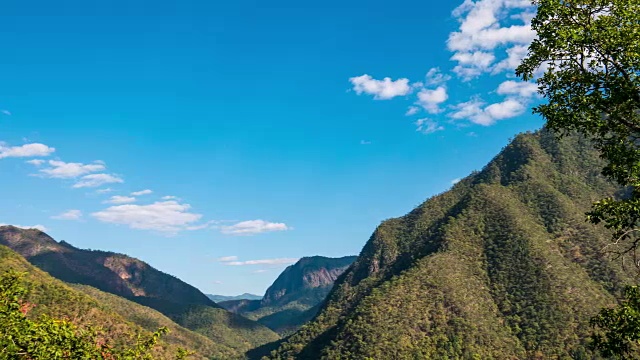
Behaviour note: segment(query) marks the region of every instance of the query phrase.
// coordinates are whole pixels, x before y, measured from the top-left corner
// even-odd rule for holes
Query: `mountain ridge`
[[[403,217],[386,220],[375,231],[352,266],[341,275],[315,318],[285,340],[250,352],[252,360],[265,355],[272,359],[403,358],[507,359],[512,358],[598,358],[587,346],[589,331],[588,319],[602,307],[615,303],[615,294],[634,276],[600,251],[611,237],[608,231],[585,222],[584,214],[595,200],[621,191],[601,175],[602,161],[586,139],[573,135],[560,140],[545,130],[516,136],[482,171],[473,173],[445,192],[432,197]]]
[[[253,321],[229,312],[216,304],[196,288],[171,275],[163,273],[140,260],[126,255],[103,251],[79,249],[66,242],[57,242],[45,233],[35,229],[26,230],[11,226],[0,226],[0,245],[4,245],[14,250],[32,264],[56,278],[71,284],[87,285],[101,291],[118,296],[158,311],[172,320],[178,325],[205,336],[218,343],[222,344],[238,354],[256,346],[278,339],[278,335],[266,327]]]

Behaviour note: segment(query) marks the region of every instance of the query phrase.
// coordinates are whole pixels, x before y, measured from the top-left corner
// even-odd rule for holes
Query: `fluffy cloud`
[[[26,226],[14,224],[0,223],[0,226],[13,226],[22,229],[35,229],[39,230],[43,232],[47,231],[47,228],[43,225],[39,225],[41,224],[30,226]]]
[[[101,173],[102,174],[92,174],[84,176],[75,184],[72,186],[75,188],[96,187],[111,183],[123,183],[124,180],[114,175]]]
[[[124,196],[118,195],[113,195],[109,200],[105,201],[105,203],[118,204],[122,204],[131,203],[136,201],[135,197]]]
[[[288,265],[297,262],[300,258],[277,258],[273,259],[262,259],[258,260],[238,261],[234,261],[224,262],[224,265],[233,266],[257,265]]]
[[[87,174],[103,170],[106,168],[104,164],[100,162],[95,162],[91,164],[75,163],[67,163],[63,161],[55,160],[51,160],[47,162],[50,167],[39,170],[44,176],[52,178],[60,178],[64,179],[73,178]]]
[[[456,179],[451,180],[451,184],[454,185],[460,182],[461,180],[460,178],[456,178]]]
[[[529,13],[532,6],[529,0],[481,0],[477,1],[465,0],[463,4],[456,8],[453,12],[454,17],[458,18],[461,24],[459,30],[450,34],[447,44],[448,48],[453,51],[469,51],[477,49],[491,50],[500,45],[512,43],[527,44],[531,42],[535,36],[535,32],[531,28],[529,24],[504,26],[500,23],[513,19],[517,19],[521,21],[527,21],[526,17],[508,16],[511,10],[518,10],[522,13]]]
[[[161,201],[146,205],[138,205],[132,204],[112,206],[104,210],[90,214],[102,222],[125,225],[133,229],[152,230],[163,232],[174,233],[185,229],[201,219],[201,214],[193,213],[189,211],[191,207],[189,204],[183,204],[176,201]]]
[[[422,119],[418,119],[415,123],[416,127],[416,131],[420,132],[424,134],[430,134],[439,131],[444,130],[444,127],[440,126],[434,121],[430,119],[424,118]]]
[[[432,90],[430,89],[422,89],[418,94],[418,100],[416,103],[424,108],[428,112],[433,114],[441,112],[439,105],[446,101],[448,98],[447,90],[444,86],[440,86],[437,88]]]
[[[459,20],[460,24],[459,30],[451,33],[447,42],[448,49],[454,52],[452,60],[459,62],[453,71],[465,81],[469,80],[485,72],[498,72],[513,69],[526,54],[526,47],[535,37],[535,33],[531,28],[532,3],[527,0],[481,0],[477,1],[465,0],[463,4],[453,11],[453,16]],[[496,60],[493,51],[499,46],[507,47],[507,58],[502,60],[492,68],[491,64]]]
[[[165,200],[174,200],[179,198],[175,196],[174,196],[163,196],[162,199]]]
[[[506,49],[507,57],[495,65],[492,69],[492,73],[496,74],[502,71],[513,71],[521,62],[526,56],[528,52],[528,45],[516,45],[510,48]]]
[[[153,193],[153,191],[148,189],[143,190],[134,192],[131,193],[132,196],[136,196],[147,195]]]
[[[113,189],[109,188],[106,188],[102,189],[96,190],[96,193],[101,194],[109,193],[110,192],[114,191]]]
[[[408,78],[401,78],[396,80],[386,77],[382,80],[378,80],[371,77],[370,75],[365,74],[357,77],[353,77],[349,79],[353,86],[353,90],[359,95],[363,93],[373,95],[375,100],[386,100],[394,98],[394,97],[406,95],[412,91]]]
[[[538,90],[538,86],[534,83],[518,81],[509,80],[500,84],[497,90],[497,93],[503,95],[515,95],[524,98],[530,98],[536,94]]]
[[[525,109],[525,105],[520,100],[512,98],[508,98],[503,101],[486,106],[484,102],[478,99],[474,99],[454,106],[454,112],[448,115],[454,119],[466,119],[476,124],[486,126],[494,124],[496,121],[514,117],[523,113]]]
[[[477,51],[473,52],[456,52],[450,59],[458,62],[458,65],[454,67],[453,72],[465,81],[472,79],[489,70],[495,59],[495,55],[493,53],[481,51]]]
[[[52,219],[63,220],[77,220],[81,219],[83,213],[79,210],[74,210],[76,209],[72,210],[69,210],[57,215],[51,217]]]
[[[0,142],[0,159],[4,158],[15,157],[33,157],[48,156],[52,153],[55,152],[55,148],[50,147],[46,145],[39,143],[35,143],[27,144],[20,146],[7,147]]]
[[[221,226],[220,230],[223,234],[234,235],[253,235],[261,233],[279,231],[284,231],[292,229],[283,223],[277,223],[269,222],[262,220],[251,220],[249,221],[245,221],[229,226]]]

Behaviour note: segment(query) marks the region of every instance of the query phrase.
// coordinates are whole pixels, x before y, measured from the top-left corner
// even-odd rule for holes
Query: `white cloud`
[[[415,106],[410,106],[407,111],[406,110],[405,116],[411,116],[417,114],[420,110],[420,108]]]
[[[527,46],[535,37],[535,33],[531,28],[531,15],[534,8],[529,0],[465,0],[463,4],[453,11],[453,16],[457,18],[460,23],[458,31],[450,33],[447,43],[448,49],[455,53],[451,60],[458,61],[458,65],[454,68],[454,72],[464,80],[469,80],[485,72],[498,72],[515,68],[526,53]],[[493,51],[499,46],[507,47],[507,58],[499,61],[492,69],[490,65],[496,60]],[[474,53],[477,63],[471,63]]]
[[[484,102],[477,98],[469,101],[458,104],[453,107],[455,111],[448,115],[454,119],[466,119],[476,124],[487,126],[494,124],[496,121],[514,117],[523,113],[525,109],[525,105],[520,100],[512,98],[508,98],[501,102],[492,104],[487,106]]]
[[[153,193],[153,191],[149,189],[133,192],[129,195],[135,196],[139,196],[146,195]]]
[[[521,62],[526,56],[528,52],[528,45],[516,45],[511,47],[506,50],[507,58],[502,60],[493,67],[492,73],[498,73],[502,71],[513,71]]]
[[[0,159],[4,158],[15,157],[33,157],[48,156],[55,151],[55,148],[50,147],[46,145],[39,143],[35,143],[27,144],[20,146],[7,147],[0,143]]]
[[[481,51],[477,51],[473,52],[456,52],[450,59],[458,62],[458,65],[454,67],[453,72],[457,75],[464,81],[468,81],[480,75],[484,72],[488,71],[495,59],[495,55],[493,53]]]
[[[225,262],[224,265],[233,266],[257,265],[285,265],[292,264],[298,261],[300,258],[277,258],[273,259],[250,260],[246,261],[235,261]]]
[[[386,77],[382,80],[377,80],[366,74],[357,77],[353,77],[349,79],[353,86],[353,90],[359,95],[363,93],[373,95],[375,100],[386,100],[394,98],[394,97],[406,95],[411,92],[411,87],[407,78],[401,78],[396,80]]]
[[[428,85],[433,86],[437,86],[445,83],[451,79],[451,76],[442,73],[440,69],[440,68],[435,67],[437,68],[431,68],[427,73],[425,77],[425,84]]]
[[[72,178],[95,172],[104,170],[107,167],[101,162],[95,162],[91,164],[75,163],[67,163],[63,161],[55,160],[49,160],[48,163],[51,167],[38,170],[45,175],[44,176],[52,178],[61,178],[65,179]]]
[[[79,210],[74,210],[76,209],[72,210],[69,210],[57,215],[51,217],[52,219],[63,220],[79,220],[82,216],[82,212]]]
[[[416,127],[416,131],[420,132],[424,134],[430,134],[439,131],[444,130],[444,128],[434,121],[430,119],[426,118],[422,118],[424,119],[418,119],[415,123]]]
[[[26,161],[26,163],[36,166],[39,166],[46,162],[44,161],[46,160],[38,159],[34,159]]]
[[[0,110],[0,114],[1,113],[5,115],[10,116],[12,115],[11,112],[5,109],[1,109],[3,110]]]
[[[519,25],[501,26],[501,21],[515,18],[508,16],[508,10],[517,9],[527,12],[532,6],[529,1],[489,0],[482,0],[474,2],[470,0],[466,0],[463,4],[454,11],[453,15],[461,21],[459,31],[451,33],[447,42],[448,48],[452,51],[469,51],[479,49],[491,50],[500,45],[513,43],[520,44],[528,44],[534,39],[535,33],[531,28],[529,23]],[[528,20],[523,17],[518,20],[525,21]]]
[[[47,231],[47,228],[43,225],[38,224],[36,225],[30,226],[26,226],[14,224],[0,223],[0,226],[13,226],[22,229],[36,229],[40,231],[45,232]]]
[[[109,200],[105,201],[105,203],[118,204],[122,204],[131,203],[136,201],[135,197],[124,196],[118,195],[113,195]]]
[[[451,184],[454,185],[460,182],[461,180],[460,178],[456,178],[456,179],[451,180]]]
[[[122,183],[125,181],[120,178],[116,176],[110,174],[106,174],[102,173],[103,174],[92,174],[84,176],[75,184],[73,186],[74,188],[95,187],[101,186],[105,184],[112,183]]]
[[[163,196],[162,199],[165,200],[171,200],[178,199],[178,197],[174,196]]]
[[[494,120],[500,120],[514,117],[519,115],[523,113],[526,107],[519,101],[515,99],[509,99],[509,98],[499,103],[495,103],[490,105],[485,108],[485,112]]]
[[[371,141],[363,140],[361,140],[360,143],[360,145],[370,145],[371,143]]]
[[[219,280],[216,280],[212,282],[213,284],[218,285],[223,284],[223,282]]]
[[[538,90],[538,86],[534,83],[518,81],[508,80],[499,85],[496,93],[503,95],[515,95],[524,98],[530,98],[536,94]]]
[[[433,114],[438,113],[442,111],[439,106],[441,103],[445,102],[448,98],[447,90],[444,86],[440,86],[433,90],[427,89],[423,89],[417,94],[418,100],[416,103],[423,107],[426,111]]]
[[[223,256],[225,257],[221,257],[217,259],[216,260],[216,261],[221,262],[227,262],[234,261],[238,260],[238,256]]]
[[[253,271],[251,272],[257,274],[264,273],[268,272],[268,270],[264,269],[260,269],[258,270]]]
[[[115,191],[111,188],[103,188],[105,189],[100,189],[96,190],[96,193],[101,194],[109,193],[110,192]]]
[[[262,220],[251,220],[247,221],[243,221],[233,225],[229,226],[221,226],[220,230],[223,234],[234,235],[253,235],[261,233],[279,231],[283,231],[290,230],[290,227],[283,223],[277,223],[269,222]]]
[[[152,230],[163,232],[172,233],[188,229],[186,228],[201,219],[202,215],[190,212],[191,205],[187,204],[183,204],[176,201],[161,201],[146,205],[140,205],[132,204],[112,206],[104,210],[90,214],[95,218],[103,222],[126,225],[133,229]]]

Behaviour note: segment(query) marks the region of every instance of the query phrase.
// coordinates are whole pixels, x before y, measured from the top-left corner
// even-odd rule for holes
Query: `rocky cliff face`
[[[297,263],[286,268],[268,289],[262,300],[233,300],[220,302],[219,305],[232,312],[240,314],[250,319],[255,320],[281,334],[286,334],[296,329],[309,320],[314,316],[319,306],[324,300],[338,277],[350,267],[357,257],[351,256],[339,258],[331,258],[319,256],[301,258]]]
[[[308,301],[300,297],[312,295],[308,292],[317,292],[319,296],[314,296],[310,299],[312,307],[317,304],[316,298],[324,298],[335,281],[355,260],[356,256],[350,256],[339,258],[330,258],[319,256],[301,258],[297,263],[286,268],[267,290],[261,302],[262,306],[282,305],[285,303],[293,301]]]

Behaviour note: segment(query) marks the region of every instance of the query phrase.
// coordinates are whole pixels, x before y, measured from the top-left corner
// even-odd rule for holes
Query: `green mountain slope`
[[[259,345],[279,339],[278,335],[266,327],[225,310],[217,305],[194,287],[172,276],[157,270],[140,260],[123,255],[109,252],[78,249],[65,242],[57,242],[43,232],[33,229],[25,230],[10,226],[1,226],[0,231],[0,244],[8,246],[26,258],[29,262],[59,279],[69,283],[87,285],[108,293],[114,294],[158,311],[179,325],[207,337],[219,347],[232,350],[224,354],[241,354],[245,351]]]
[[[233,300],[220,302],[219,305],[232,312],[240,314],[250,319],[255,320],[281,334],[291,333],[307,321],[311,320],[318,310],[318,305],[326,298],[338,276],[342,274],[355,260],[356,256],[349,256],[338,258],[331,258],[319,256],[305,257],[294,264],[287,267],[267,290],[264,297],[260,300]]]
[[[615,193],[618,189],[600,176],[601,162],[587,141],[577,137],[569,137],[559,141],[544,130],[533,134],[519,135],[480,172],[474,173],[444,193],[433,197],[403,217],[385,221],[377,228],[352,267],[340,277],[316,318],[282,343],[269,356],[273,359],[531,359],[597,358],[587,348],[589,329],[588,319],[602,307],[612,304],[622,285],[632,280],[632,270],[624,271],[619,261],[612,261],[601,251],[611,236],[604,229],[586,223],[584,214],[593,201]],[[257,359],[270,347],[266,346],[251,353]]]
[[[104,338],[117,345],[134,344],[131,336],[137,333],[147,336],[162,326],[167,326],[171,332],[163,337],[160,344],[153,352],[157,358],[173,358],[179,346],[195,351],[194,359],[217,358],[230,358],[239,355],[238,352],[222,344],[217,344],[205,337],[180,327],[156,311],[119,297],[85,286],[72,286],[54,278],[30,264],[22,257],[5,246],[0,245],[0,273],[10,269],[25,273],[23,280],[29,290],[27,301],[36,305],[29,313],[30,317],[36,318],[44,314],[57,318],[66,318],[81,326],[97,326],[102,329]]]

